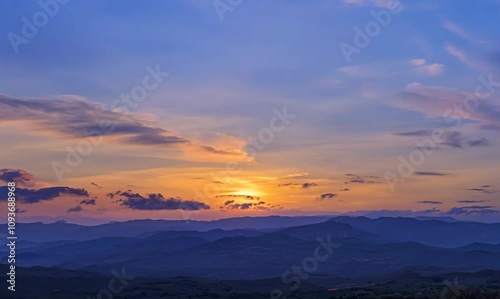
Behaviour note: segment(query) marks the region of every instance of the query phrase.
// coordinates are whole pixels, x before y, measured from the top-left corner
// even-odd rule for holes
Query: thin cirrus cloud
[[[450,20],[444,20],[443,23],[443,27],[447,30],[462,38],[463,39],[476,44],[484,44],[488,43],[486,40],[477,38],[476,36],[458,24]]]
[[[431,117],[463,119],[476,121],[486,129],[495,129],[495,125],[500,128],[500,105],[494,100],[493,96],[478,99],[474,94],[461,91],[457,89],[437,86],[425,86],[418,84],[407,88],[407,89],[398,93],[393,104],[400,108],[419,112]],[[458,113],[456,107],[463,107],[466,99],[474,99],[476,104],[468,103],[472,108],[466,113]],[[480,94],[487,94],[487,88],[482,88]]]
[[[413,174],[420,176],[447,176],[448,174],[440,172],[434,171],[418,171]]]
[[[438,137],[442,140],[438,144],[447,146],[453,148],[463,148],[467,145],[470,147],[485,147],[491,145],[488,139],[484,138],[474,139],[469,139],[463,136],[461,132],[450,130],[442,132]],[[419,130],[417,131],[405,132],[397,133],[393,133],[394,135],[406,137],[433,137],[433,132],[429,130]]]
[[[395,133],[392,134],[399,136],[418,137],[426,137],[431,136],[432,132],[428,130],[418,130],[416,131],[405,132]]]
[[[209,145],[200,145],[195,142],[175,134],[170,130],[159,127],[156,123],[135,118],[133,113],[124,113],[108,109],[102,104],[78,97],[72,97],[68,96],[61,99],[40,99],[18,98],[0,95],[0,116],[3,121],[25,121],[29,122],[38,129],[49,131],[76,138],[81,138],[85,136],[110,136],[119,137],[120,142],[132,145],[174,147],[197,148],[208,153],[223,155],[239,155],[247,157],[245,153],[237,149],[231,150],[219,149]]]
[[[500,191],[491,189],[491,186],[487,185],[486,185],[479,188],[473,188],[465,189],[468,191],[479,192],[487,194],[499,193]]]
[[[361,5],[371,5],[382,8],[387,8],[391,1],[393,0],[343,0],[344,3],[354,5],[360,6]]]
[[[472,40],[472,36],[471,34],[467,32],[457,24],[449,20],[445,20],[444,22],[443,20],[443,27],[448,30],[465,39]]]

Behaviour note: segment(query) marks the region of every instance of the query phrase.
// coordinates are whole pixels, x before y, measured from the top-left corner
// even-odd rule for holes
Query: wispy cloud
[[[447,176],[448,174],[440,172],[432,171],[418,171],[413,174],[420,176]]]
[[[423,201],[418,201],[416,202],[422,204],[426,204],[439,205],[444,203],[441,201],[434,201],[427,200]]]
[[[39,99],[17,98],[0,95],[0,116],[2,120],[14,122],[24,121],[37,125],[37,129],[56,133],[75,138],[83,138],[89,136],[116,137],[123,143],[135,145],[167,147],[167,148],[200,149],[206,152],[219,155],[246,156],[240,149],[222,149],[209,145],[204,145],[175,134],[172,130],[162,128],[156,122],[142,119],[141,115],[130,113],[126,113],[116,110],[109,110],[102,104],[79,97],[68,96],[58,99]]]

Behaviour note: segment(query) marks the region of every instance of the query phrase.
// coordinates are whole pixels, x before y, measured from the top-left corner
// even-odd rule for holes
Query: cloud
[[[347,184],[352,184],[350,183],[357,184],[380,184],[381,182],[382,181],[377,180],[381,178],[377,176],[362,176],[354,174],[350,174],[350,173],[345,175],[347,178],[349,180],[344,183]]]
[[[15,182],[17,184],[27,186],[32,185],[32,182],[34,178],[34,176],[26,171],[21,169],[17,169],[3,168],[5,169],[0,169],[0,181],[3,181],[7,183],[11,182]]]
[[[309,173],[305,172],[307,173],[296,173],[288,174],[287,177],[289,178],[293,178],[304,177],[309,176]]]
[[[413,174],[420,176],[444,176],[448,175],[448,174],[440,172],[432,171],[418,171],[420,172],[416,172]]]
[[[101,131],[103,126],[101,125],[103,121],[109,122],[113,129],[105,130],[108,135],[132,136],[127,139],[129,143],[140,144],[155,144],[172,145],[189,142],[188,140],[172,135],[172,132],[157,127],[151,126],[134,118],[132,114],[127,114],[109,110],[104,105],[79,98],[51,99],[46,100],[32,99],[22,99],[4,96],[0,96],[0,107],[2,107],[0,114],[4,120],[28,120],[36,122],[49,130],[56,131],[72,137],[82,137],[83,132],[90,132]]]
[[[462,135],[460,132],[454,131],[450,131],[452,132],[445,132],[442,136],[444,140],[444,142],[440,143],[451,147],[459,148],[463,148],[462,143],[463,140]]]
[[[441,201],[433,201],[428,200],[424,201],[417,201],[417,203],[425,204],[429,204],[436,205],[443,204],[443,202]]]
[[[489,69],[491,65],[491,61],[489,61],[480,57],[476,57],[472,58],[464,51],[456,46],[446,42],[445,50],[452,56],[459,60],[465,65],[471,68],[482,71]],[[486,41],[477,41],[482,43],[486,43]]]
[[[410,64],[414,66],[421,66],[426,64],[426,59],[413,59],[409,61]]]
[[[319,198],[318,198],[319,200],[330,199],[337,197],[337,194],[335,193],[323,193],[325,194],[321,194]]]
[[[223,195],[218,195],[214,197],[219,198],[241,198],[251,200],[260,200],[260,197],[248,195],[232,194],[227,194]]]
[[[484,185],[478,188],[474,188],[466,189],[465,190],[476,192],[479,192],[487,194],[499,193],[500,191],[498,190],[494,190],[490,189],[494,186],[488,185]]]
[[[444,145],[455,148],[464,148],[464,144],[468,145],[469,147],[473,147],[486,146],[490,145],[489,141],[485,138],[476,139],[472,140],[469,140],[463,136],[460,132],[456,131],[443,131],[438,137],[443,141],[438,144]],[[397,133],[393,133],[394,135],[408,137],[429,137],[433,135],[432,131],[426,130],[420,130],[416,131]]]
[[[463,38],[467,39],[471,39],[471,38],[470,34],[465,31],[465,30],[455,23],[448,20],[445,20],[443,23],[444,28],[445,28],[451,32],[452,32]]]
[[[348,4],[361,6],[362,5],[371,5],[382,8],[387,8],[392,0],[343,0],[344,3]]]
[[[466,190],[475,192],[479,192],[487,194],[499,193],[500,191],[496,190],[492,190],[490,185],[485,185],[479,188],[474,188],[464,189]]]
[[[472,140],[468,142],[469,146],[473,147],[484,146],[488,146],[490,145],[489,141],[485,138],[480,138],[482,139]]]
[[[422,65],[414,68],[415,73],[420,75],[429,76],[431,77],[439,75],[443,73],[445,65],[441,64],[433,63],[435,64],[426,65]]]
[[[82,200],[80,203],[80,205],[84,205],[82,204],[89,205],[96,205],[96,200],[94,199],[84,199],[86,200]]]
[[[415,213],[422,214],[429,214],[436,213],[440,212],[440,210],[436,208],[432,208],[432,209],[423,210],[419,211],[415,211]]]
[[[209,146],[203,145],[205,146],[201,146],[202,149],[210,153],[216,154],[227,155],[241,155],[241,152],[238,150],[226,150],[216,149],[215,147]]]
[[[397,133],[393,133],[394,135],[401,136],[408,136],[413,137],[411,136],[424,137],[431,136],[432,134],[432,132],[428,130],[419,130],[415,131],[405,132]]]
[[[449,20],[445,20],[443,23],[443,27],[449,31],[464,39],[474,43],[477,43],[482,44],[487,43],[487,41],[478,39],[472,34],[457,24]]]
[[[492,214],[500,212],[497,210],[491,209],[494,207],[492,206],[467,206],[465,207],[455,207],[451,209],[446,213],[449,215],[461,215],[480,214]]]
[[[79,212],[83,211],[83,207],[82,209],[81,206],[76,206],[76,207],[68,209],[67,213],[68,211],[68,213],[73,212]]]
[[[86,136],[95,137],[117,137],[121,143],[148,146],[160,146],[172,148],[189,147],[214,154],[227,155],[241,155],[246,157],[245,153],[238,149],[230,150],[223,150],[207,145],[199,145],[192,141],[180,136],[169,130],[159,127],[157,123],[139,119],[138,114],[121,112],[116,110],[109,110],[102,104],[75,96],[67,96],[61,99],[48,99],[42,100],[38,99],[18,98],[0,95],[0,118],[4,121],[26,121],[37,125],[37,128],[75,138],[82,138]]]
[[[459,200],[455,202],[462,203],[480,203],[487,202],[487,200]]]
[[[158,193],[154,194],[147,194],[145,197],[137,193],[134,193],[129,190],[124,192],[117,191],[113,194],[125,198],[120,200],[122,206],[135,210],[199,210],[210,209],[210,207],[204,203],[198,201],[192,200],[183,200],[179,197],[175,198],[165,198],[162,194]]]
[[[345,188],[338,191],[342,192],[345,192],[352,191],[348,188]]]
[[[472,191],[486,193],[492,193],[492,192],[486,189],[482,188],[470,188],[472,189],[467,189],[465,190]]]
[[[427,63],[426,59],[413,59],[409,61],[409,63],[412,67],[412,71],[416,74],[426,76],[436,76],[441,74],[444,70],[445,65],[436,63],[431,64],[427,64]]]
[[[234,203],[236,204],[232,204],[227,207],[229,209],[231,209],[236,210],[234,209],[247,210],[249,209],[255,204],[251,203],[246,203],[240,204]]]
[[[309,189],[307,188],[318,186],[318,184],[316,183],[303,183],[301,186],[301,188],[305,189]]]
[[[500,105],[495,101],[494,96],[486,97],[489,88],[494,88],[496,78],[489,76],[481,79],[485,81],[493,81],[492,86],[486,87],[481,86],[478,90],[483,97],[479,98],[473,92],[469,93],[450,88],[435,86],[415,86],[398,93],[396,100],[392,103],[400,108],[422,113],[430,117],[435,117],[440,118],[449,123],[455,125],[460,126],[466,120],[478,122],[483,129],[487,129],[494,130],[500,127]],[[447,137],[450,139],[453,135]]]
[[[354,66],[347,66],[338,68],[337,71],[345,75],[355,77],[369,77],[376,76],[378,72],[374,70],[371,66],[365,65],[356,65]]]
[[[30,204],[46,201],[52,200],[59,197],[65,195],[82,197],[80,196],[89,196],[89,193],[84,189],[79,189],[67,187],[50,187],[46,188],[36,189],[32,189],[16,188],[16,197],[18,202]],[[0,201],[7,201],[8,187],[4,186],[0,188]]]
[[[101,186],[94,182],[89,183],[93,186],[97,187],[98,188],[103,188]]]
[[[233,200],[229,201],[227,201],[224,205],[219,208],[223,209],[224,208],[230,210],[268,210],[277,209],[281,209],[283,208],[278,205],[272,205],[263,201],[261,201],[257,203],[237,203]]]
[[[448,53],[458,59],[465,64],[470,65],[474,65],[468,57],[464,52],[453,45],[452,45],[448,43],[445,48]]]
[[[291,183],[279,184],[278,187],[285,187],[287,186],[292,187],[297,186],[302,189],[307,189],[309,188],[318,186],[318,184],[316,183],[309,183],[305,182],[307,183]]]

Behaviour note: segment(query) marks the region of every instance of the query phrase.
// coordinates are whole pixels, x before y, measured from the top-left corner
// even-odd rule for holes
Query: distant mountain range
[[[282,217],[236,218],[213,221],[189,221],[138,220],[93,226],[85,226],[60,222],[50,224],[36,223],[18,224],[17,264],[24,267],[43,266],[107,274],[113,269],[125,268],[133,275],[148,277],[170,277],[185,276],[212,279],[263,279],[279,277],[292,266],[300,264],[304,259],[313,255],[319,238],[339,245],[328,259],[319,263],[313,274],[351,278],[383,276],[409,268],[432,269],[432,273],[459,271],[472,272],[487,269],[500,270],[500,223],[490,224],[468,222],[433,220],[421,220],[410,218],[385,218],[347,217]],[[0,250],[6,252],[6,247]],[[6,263],[5,257],[1,262]]]

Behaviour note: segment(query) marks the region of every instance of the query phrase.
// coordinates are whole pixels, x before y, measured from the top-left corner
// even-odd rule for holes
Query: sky
[[[500,186],[498,182],[500,117],[500,63],[498,18],[500,2],[495,0],[480,1],[296,0],[227,0],[153,1],[44,0],[38,1],[5,1],[0,3],[0,141],[0,198],[2,215],[6,214],[7,182],[16,181],[19,221],[53,221],[61,219],[78,223],[98,223],[136,219],[215,219],[231,217],[275,215],[328,215],[332,214],[454,217],[458,219],[480,221],[500,221]]]

